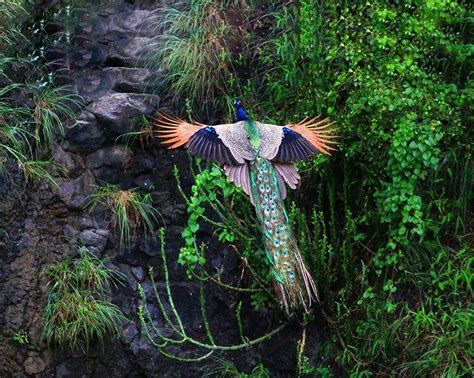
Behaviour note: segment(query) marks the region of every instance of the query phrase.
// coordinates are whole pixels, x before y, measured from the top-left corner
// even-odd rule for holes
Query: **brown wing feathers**
[[[206,126],[200,123],[189,123],[175,116],[159,113],[160,119],[155,120],[155,125],[158,129],[155,134],[164,140],[162,144],[168,145],[167,149],[173,149],[185,145],[189,140],[192,135]]]
[[[287,164],[275,162],[274,161],[273,165],[279,176],[281,176],[291,189],[296,189],[296,188],[301,177],[300,176],[297,167],[293,164]]]
[[[330,128],[336,121],[329,122],[329,118],[319,119],[322,116],[318,116],[311,119],[307,118],[296,124],[292,123],[286,126],[292,130],[300,134],[310,142],[318,151],[326,154],[330,154],[330,150],[334,152],[335,148],[331,146],[337,144],[337,141],[330,140],[338,137],[334,135],[330,135],[336,130],[334,128]]]

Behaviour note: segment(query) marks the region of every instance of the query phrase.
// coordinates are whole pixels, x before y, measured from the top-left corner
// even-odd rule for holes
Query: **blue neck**
[[[236,108],[236,119],[238,122],[241,121],[248,121],[249,119],[249,118],[246,113],[243,107],[241,106]]]

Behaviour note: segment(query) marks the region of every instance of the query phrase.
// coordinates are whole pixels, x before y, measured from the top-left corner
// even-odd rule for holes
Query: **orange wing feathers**
[[[307,118],[296,124],[292,123],[286,126],[287,127],[300,134],[305,138],[316,148],[321,152],[330,155],[330,151],[337,150],[331,146],[337,144],[337,142],[330,140],[338,137],[335,135],[330,135],[337,129],[333,128],[329,128],[336,122],[329,122],[329,118],[327,118],[317,121],[321,116],[319,115],[311,119]]]
[[[154,123],[158,130],[156,132],[157,136],[163,139],[162,144],[168,145],[167,149],[173,149],[185,145],[193,134],[206,125],[197,122],[195,123],[190,123],[175,116],[159,113],[160,118],[155,120]]]

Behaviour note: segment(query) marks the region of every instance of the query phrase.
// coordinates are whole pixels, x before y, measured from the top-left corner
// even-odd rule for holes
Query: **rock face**
[[[77,121],[68,127],[68,139],[71,143],[70,150],[77,151],[77,152],[86,153],[94,151],[102,145],[105,140],[104,129],[97,120],[94,114],[88,111],[82,111],[77,120]]]
[[[88,197],[96,188],[96,181],[94,176],[90,170],[85,170],[79,177],[73,180],[67,182],[62,185],[59,190],[58,193],[59,198],[63,201],[64,205],[71,209],[79,210],[83,208],[87,203]]]
[[[91,111],[99,122],[106,127],[106,133],[111,137],[117,137],[128,132],[135,131],[140,115],[152,115],[159,105],[159,97],[152,95],[128,93],[111,93],[100,98],[89,107]]]
[[[77,22],[75,39],[80,45],[67,56],[69,79],[87,105],[79,112],[77,122],[68,125],[66,140],[55,148],[54,160],[64,166],[67,174],[56,191],[42,184],[17,197],[6,185],[0,185],[0,218],[8,221],[0,223],[0,376],[75,377],[151,377],[200,376],[206,363],[184,364],[164,357],[147,341],[140,328],[136,313],[139,302],[137,284],[142,283],[147,293],[152,291],[147,274],[149,265],[154,267],[159,292],[164,290],[160,242],[151,235],[139,235],[129,250],[119,248],[118,238],[110,223],[110,216],[100,206],[93,210],[87,206],[91,194],[102,184],[117,184],[126,189],[137,187],[152,196],[154,207],[161,213],[160,226],[166,226],[167,256],[176,305],[189,332],[203,339],[201,313],[196,301],[199,295],[198,283],[187,279],[184,271],[177,263],[177,256],[182,245],[181,233],[186,220],[186,206],[177,190],[172,168],[176,164],[182,174],[181,181],[186,191],[193,182],[188,172],[189,158],[183,150],[170,153],[157,146],[126,147],[118,136],[138,129],[140,116],[153,114],[160,105],[160,98],[151,92],[152,76],[140,57],[156,33],[156,29],[148,29],[143,25],[156,6],[143,6],[143,1],[128,1],[99,6],[84,14]],[[108,258],[110,264],[124,274],[124,285],[113,289],[113,302],[122,308],[132,322],[124,322],[120,339],[112,341],[103,348],[99,344],[87,354],[48,348],[41,338],[47,279],[41,274],[46,266],[75,255],[80,244],[86,246],[98,256]],[[209,324],[221,345],[240,343],[233,314],[241,296],[209,286],[206,290]],[[267,346],[228,355],[242,369],[248,371],[261,361],[277,366],[272,360],[286,361],[278,365],[279,371],[291,370],[296,350],[285,347],[300,334],[288,332],[271,340],[269,349],[279,355],[266,354]],[[211,260],[225,265],[225,270],[237,275],[239,262],[229,251],[219,251],[212,236],[203,234],[203,239],[215,253]],[[250,323],[244,325],[252,336],[260,336],[262,330],[272,328],[268,320],[258,318],[253,314]],[[13,336],[22,330],[29,335],[29,343],[22,345],[12,340]],[[152,311],[156,314],[159,310],[150,302]],[[171,332],[160,324],[161,332]]]

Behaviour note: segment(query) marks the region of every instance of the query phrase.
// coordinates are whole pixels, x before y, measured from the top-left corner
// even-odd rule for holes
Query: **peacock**
[[[278,301],[288,314],[301,307],[308,313],[312,302],[318,298],[316,286],[302,258],[292,231],[284,204],[287,193],[286,185],[293,190],[297,187],[300,177],[295,162],[306,160],[317,152],[328,154],[336,148],[331,120],[319,116],[283,126],[257,122],[249,118],[240,99],[235,99],[233,103],[236,110],[236,123],[211,126],[200,123],[190,123],[175,116],[163,114],[156,120],[157,134],[163,139],[162,143],[170,149],[186,146],[190,153],[223,165],[223,169],[229,180],[242,189],[249,197],[256,210],[257,217],[262,231],[265,250],[272,269],[274,285]]]

